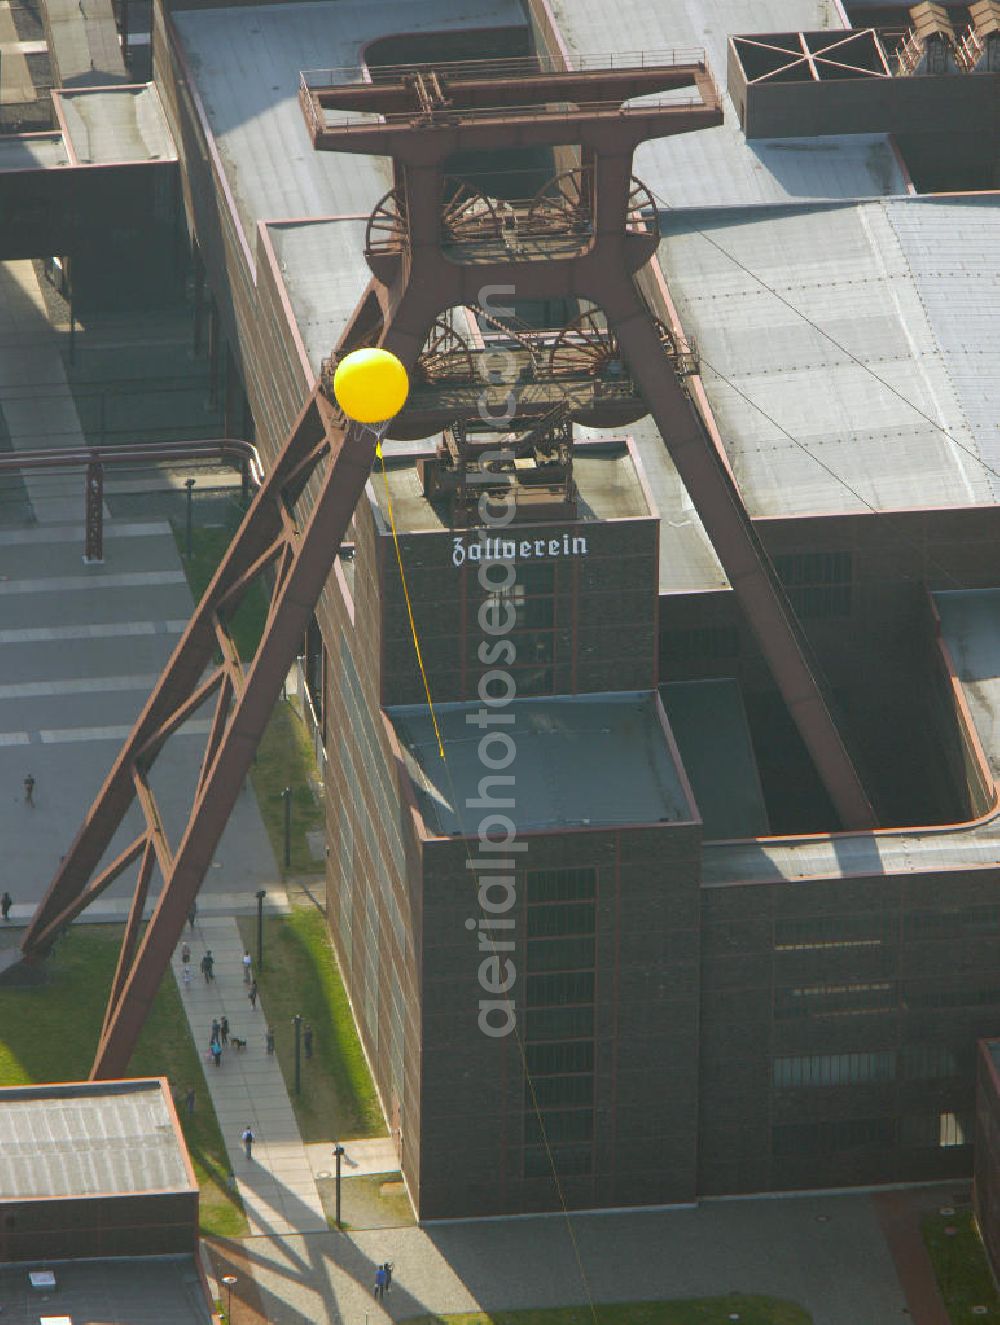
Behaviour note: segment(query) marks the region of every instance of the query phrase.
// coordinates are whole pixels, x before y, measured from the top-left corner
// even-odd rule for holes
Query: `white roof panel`
[[[729,35],[840,28],[833,5],[825,0],[642,0],[552,0],[554,13],[571,55],[594,55],[614,52],[701,48],[724,101],[725,123],[717,128],[646,144],[637,152],[635,173],[670,207],[694,207],[779,202],[794,199],[859,198],[906,192],[906,182],[887,137],[883,135],[745,141],[733,105],[726,92],[727,44]]]
[[[697,341],[707,393],[749,511],[756,517],[972,504],[993,501],[993,487],[926,310],[921,290],[889,218],[914,206],[909,201],[665,213],[660,258],[685,331]]]

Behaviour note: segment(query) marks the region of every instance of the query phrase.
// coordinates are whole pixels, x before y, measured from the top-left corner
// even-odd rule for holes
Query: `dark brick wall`
[[[597,524],[510,526],[502,536],[516,542],[541,538],[562,542],[563,535],[586,539],[587,555],[517,560],[517,569],[551,566],[554,572],[553,657],[551,687],[542,693],[566,694],[655,688],[657,636],[656,521],[640,519]],[[458,567],[453,564],[451,532],[401,535],[402,555],[422,653],[437,702],[475,698],[479,677],[486,669],[476,653],[485,636],[476,617],[485,593],[478,583],[479,565],[468,561]],[[385,705],[423,702],[424,690],[417,666],[392,538],[379,539],[385,637],[382,700]],[[548,627],[523,626],[510,635],[519,646],[514,672],[529,661],[525,634],[547,632]]]
[[[698,1056],[698,827],[663,825],[644,830],[530,836],[517,873],[516,982],[510,995],[518,1005],[519,1029],[526,1027],[522,1005],[526,995],[525,942],[525,871],[590,866],[598,870],[593,1173],[562,1178],[563,1197],[571,1208],[692,1200],[695,1192]],[[440,840],[426,846],[422,1116],[422,1179],[418,1197],[421,1216],[480,1215],[558,1208],[559,1200],[552,1176],[525,1177],[523,1155],[526,1106],[524,1068],[516,1035],[491,1040],[478,1027],[480,953],[464,922],[479,915],[474,877],[466,864],[476,844]]]
[[[970,1172],[971,1145],[939,1145],[941,1114],[955,1114],[971,1141],[975,1039],[1000,1032],[1000,871],[897,876],[770,885],[737,885],[703,890],[699,1192],[710,1194],[936,1179]],[[831,1084],[773,1085],[774,1059],[855,1055],[835,1068],[879,1079]],[[811,1140],[805,1130],[776,1137],[774,1129],[818,1127]],[[824,1011],[824,1000],[841,1003],[838,1011]],[[834,991],[795,997],[801,989]],[[832,1073],[830,1065],[803,1070]]]
[[[65,1259],[195,1253],[198,1241],[198,1192],[174,1193],[29,1200],[0,1202],[0,1261],[43,1261]]]
[[[1000,1082],[987,1045],[982,1043],[978,1046],[977,1066],[974,1203],[978,1225],[983,1238],[994,1277],[1000,1277]]]

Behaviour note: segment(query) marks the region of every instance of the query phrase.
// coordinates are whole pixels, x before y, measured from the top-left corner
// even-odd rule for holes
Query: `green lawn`
[[[317,777],[313,748],[304,724],[288,701],[278,700],[259,746],[250,777],[281,875],[323,874],[325,863],[315,861],[309,851],[306,832],[322,830],[324,822],[323,810],[313,793],[310,780]],[[292,791],[290,867],[284,866],[284,805],[282,793],[287,786]]]
[[[122,929],[115,926],[75,926],[60,940],[46,963],[46,983],[24,988],[0,987],[0,1085],[87,1079],[102,1022],[108,988],[115,969]],[[228,1186],[230,1172],[222,1139],[175,982],[169,973],[160,989],[129,1066],[130,1076],[167,1076],[175,1098],[195,1086],[196,1112],[190,1120],[178,1110],[201,1190],[201,1232],[230,1238],[248,1232],[240,1201]]]
[[[328,938],[323,915],[312,906],[300,906],[286,916],[264,919],[264,970],[258,977],[262,1004],[276,1037],[276,1049],[295,1110],[303,1140],[309,1142],[385,1135],[385,1128],[372,1080],[363,1055],[337,963]],[[298,1012],[314,1030],[314,1058],[302,1060],[302,1094],[294,1095],[294,1033],[291,1018]],[[256,955],[256,918],[248,917],[238,921],[247,948]]]
[[[313,794],[311,783],[318,777],[309,733],[289,702],[279,699],[258,748],[250,777],[282,877],[288,874],[324,873],[323,862],[313,860],[305,833],[323,828],[323,810]],[[192,558],[185,557],[185,529],[183,521],[174,522],[174,534],[194,600],[199,601],[232,539],[237,526],[235,517],[226,527],[192,528]],[[229,625],[243,661],[251,660],[259,643],[270,600],[264,586],[260,581],[249,589]],[[290,866],[284,866],[284,804],[282,794],[286,787],[292,790],[291,839]]]
[[[238,523],[235,515],[227,526],[198,528],[196,511],[192,534],[192,556],[188,559],[185,554],[186,529],[184,519],[173,522],[174,534],[194,601],[200,601],[235,533]],[[248,589],[229,623],[230,632],[244,661],[252,658],[260,641],[269,603],[269,596],[263,584],[259,581]]]
[[[599,1304],[592,1310],[587,1306],[501,1312],[488,1315],[479,1313],[410,1318],[406,1325],[728,1325],[736,1314],[741,1325],[810,1325],[811,1316],[799,1306],[783,1300],[753,1296],[731,1295],[719,1298],[605,1305]]]
[[[977,1320],[996,1325],[1000,1320],[1000,1303],[989,1269],[983,1245],[970,1210],[957,1210],[953,1216],[932,1215],[923,1220],[921,1228],[950,1317],[955,1323]],[[989,1307],[987,1314],[973,1316],[970,1309],[977,1304]],[[950,1226],[958,1231],[949,1237],[944,1230]]]

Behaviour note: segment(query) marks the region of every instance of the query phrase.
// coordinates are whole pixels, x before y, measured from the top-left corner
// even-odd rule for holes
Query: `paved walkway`
[[[374,1325],[416,1316],[585,1303],[589,1293],[595,1303],[716,1296],[735,1292],[770,1295],[799,1303],[811,1313],[814,1325],[902,1325],[907,1305],[869,1195],[855,1195],[705,1202],[695,1209],[517,1219],[248,1240],[242,1245],[259,1289],[266,1319],[278,1325]],[[393,1288],[382,1304],[372,1300],[375,1267],[387,1259],[394,1263]]]
[[[192,949],[192,985],[184,991],[179,949],[173,962],[193,1037],[202,1059],[208,1086],[253,1235],[276,1236],[329,1229],[276,1056],[265,1054],[266,1017],[259,1002],[255,1011],[250,1006],[242,971],[243,947],[235,919],[218,917],[199,917],[194,933],[184,931]],[[230,1035],[247,1040],[246,1050],[225,1049],[221,1067],[216,1069],[208,1056],[212,1019],[224,1015],[230,1020]],[[208,947],[215,956],[215,980],[206,984],[200,970],[200,960]],[[240,1137],[248,1123],[256,1136],[252,1160],[247,1161]]]

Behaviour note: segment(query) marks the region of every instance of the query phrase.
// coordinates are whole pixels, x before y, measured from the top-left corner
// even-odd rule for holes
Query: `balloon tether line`
[[[384,455],[382,450],[381,441],[387,429],[389,420],[381,423],[364,426],[376,439],[376,455],[381,464],[381,469],[385,491],[388,515],[407,612],[416,655],[439,751],[440,758],[445,761],[445,752],[422,655],[409,592],[404,569],[389,487]]]

